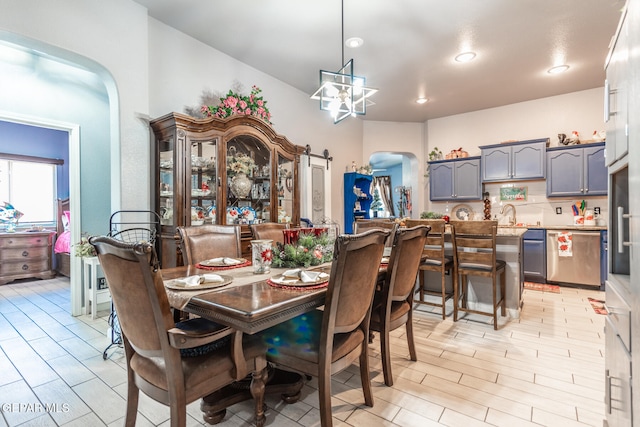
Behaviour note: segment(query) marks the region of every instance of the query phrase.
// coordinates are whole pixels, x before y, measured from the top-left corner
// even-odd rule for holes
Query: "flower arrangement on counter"
[[[305,267],[316,266],[331,261],[333,257],[334,239],[329,237],[328,233],[324,232],[317,236],[313,234],[301,233],[296,243],[282,245],[278,244],[274,251],[272,263],[272,267],[282,268]]]
[[[266,105],[267,103],[260,94],[262,90],[258,87],[254,85],[249,96],[240,95],[230,89],[226,96],[222,97],[218,105],[204,105],[200,108],[202,113],[209,117],[213,116],[220,118],[225,118],[234,115],[251,115],[257,117],[270,124],[271,114]]]
[[[227,169],[230,175],[232,176],[236,174],[243,173],[250,176],[255,166],[255,162],[252,158],[242,152],[237,154],[230,154],[227,158]]]

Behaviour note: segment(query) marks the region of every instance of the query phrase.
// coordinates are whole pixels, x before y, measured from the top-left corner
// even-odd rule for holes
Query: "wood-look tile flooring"
[[[601,426],[604,415],[604,316],[595,314],[588,302],[587,297],[604,299],[603,292],[563,287],[559,294],[525,290],[521,319],[501,319],[499,331],[495,331],[484,316],[478,321],[467,319],[454,323],[450,317],[445,320],[421,307],[416,310],[414,323],[418,356],[418,362],[409,361],[403,329],[394,331],[392,340],[394,387],[388,387],[383,384],[377,337],[370,347],[375,406],[371,408],[364,406],[357,366],[334,376],[332,385],[334,425],[339,426],[549,426]],[[92,321],[90,316],[70,317],[69,280],[58,278],[52,280],[21,282],[0,287],[0,426],[124,426],[126,383],[125,362],[121,348],[115,351],[104,361],[101,353],[108,344],[106,315]],[[267,426],[319,426],[317,383],[313,380],[304,386],[302,400],[292,405],[283,404],[276,396],[268,396]],[[169,426],[169,410],[141,394],[137,426]],[[247,402],[232,406],[220,426],[251,426],[252,405]],[[203,425],[198,403],[194,402],[188,406],[188,425]]]

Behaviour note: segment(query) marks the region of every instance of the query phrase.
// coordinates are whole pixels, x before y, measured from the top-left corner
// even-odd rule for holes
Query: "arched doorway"
[[[419,165],[417,157],[413,153],[403,152],[390,152],[375,152],[370,155],[369,162],[373,170],[374,181],[377,181],[377,187],[384,205],[383,209],[382,216],[395,217],[409,217],[416,218],[420,215],[418,208],[421,202],[420,198],[421,192],[419,187]],[[388,182],[389,187],[386,191],[383,187],[388,180],[378,180],[374,177],[383,177],[381,176],[389,177]],[[386,202],[383,192],[387,191],[390,195],[390,201]],[[393,209],[390,209],[389,203],[393,205]]]

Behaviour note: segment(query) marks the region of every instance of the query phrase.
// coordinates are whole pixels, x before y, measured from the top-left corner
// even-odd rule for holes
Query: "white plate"
[[[310,271],[306,273],[310,273],[319,274],[315,281],[309,282],[304,282],[300,279],[295,277],[290,276],[278,275],[271,278],[270,280],[275,283],[280,285],[300,287],[311,286],[319,285],[328,281],[330,276],[326,273],[322,272],[312,272]]]
[[[219,275],[223,278],[223,282],[205,282],[195,286],[188,285],[179,279],[168,280],[164,282],[165,287],[170,289],[177,290],[188,290],[197,291],[216,288],[228,285],[233,281],[233,276]]]
[[[244,258],[230,258],[224,257],[226,258],[216,258],[200,262],[201,265],[211,267],[226,267],[233,266],[245,263],[248,261]]]

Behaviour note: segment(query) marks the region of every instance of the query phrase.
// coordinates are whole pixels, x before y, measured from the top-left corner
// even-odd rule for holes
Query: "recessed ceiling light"
[[[423,97],[421,97],[416,100],[416,103],[421,104],[427,103],[429,100],[430,99]]]
[[[547,71],[550,74],[557,74],[562,73],[568,70],[570,66],[566,65],[558,65],[560,66],[555,66],[551,68]]]
[[[458,62],[468,62],[472,60],[477,56],[474,52],[465,52],[457,55],[454,59]]]
[[[358,37],[353,37],[351,38],[350,38],[345,41],[345,44],[347,47],[354,48],[360,47],[364,43],[363,39],[362,39]]]

